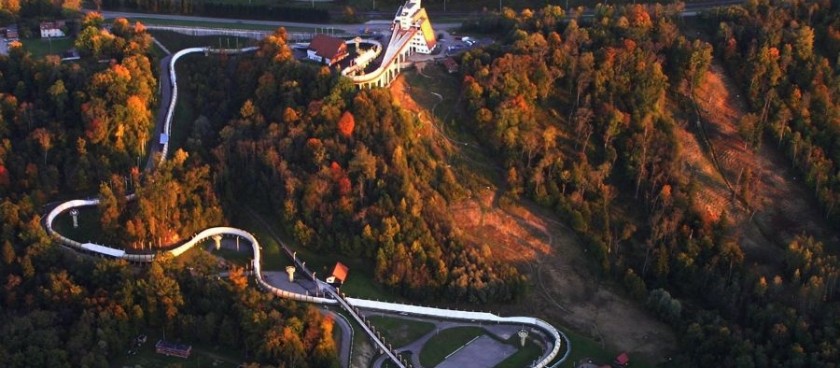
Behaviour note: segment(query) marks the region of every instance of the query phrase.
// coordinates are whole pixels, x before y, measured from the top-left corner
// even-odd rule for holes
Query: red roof
[[[453,73],[458,71],[459,67],[457,63],[453,58],[449,57],[448,57],[443,60],[443,64],[449,73]]]
[[[318,56],[332,60],[336,60],[340,56],[347,53],[345,41],[341,39],[322,34],[318,34],[310,41],[309,49],[314,51]]]
[[[340,262],[337,262],[332,273],[332,276],[342,283],[344,283],[347,277],[348,272],[349,268]]]
[[[628,353],[624,352],[623,352],[617,356],[615,360],[620,365],[624,366],[628,364],[629,364],[629,357]]]

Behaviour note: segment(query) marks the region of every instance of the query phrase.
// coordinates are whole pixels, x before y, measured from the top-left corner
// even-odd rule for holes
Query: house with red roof
[[[628,367],[630,363],[629,354],[626,352],[621,352],[615,359],[614,364],[613,362],[614,367]]]
[[[348,267],[340,262],[337,262],[332,272],[331,276],[326,279],[327,283],[335,285],[342,285],[346,281],[349,269]]]
[[[307,58],[311,60],[331,66],[337,63],[348,56],[349,54],[346,43],[343,39],[337,38],[322,34],[317,34],[311,41],[307,49]]]

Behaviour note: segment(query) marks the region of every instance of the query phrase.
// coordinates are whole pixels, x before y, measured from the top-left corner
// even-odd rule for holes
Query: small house
[[[448,58],[443,59],[442,64],[447,71],[447,72],[451,74],[456,73],[459,71],[459,66],[456,61],[452,58],[450,57],[446,57]]]
[[[191,351],[191,345],[180,344],[169,342],[163,340],[159,340],[155,346],[157,353],[162,354],[169,356],[174,356],[184,358],[189,358]]]
[[[348,267],[340,262],[337,262],[333,270],[331,275],[326,279],[327,283],[338,286],[342,285],[346,281],[349,269]]]
[[[615,360],[613,364],[616,367],[628,367],[630,363],[629,355],[627,352],[623,352],[616,356]]]
[[[11,26],[6,29],[5,34],[7,40],[12,41],[18,40],[19,36],[17,26]]]
[[[49,38],[64,37],[65,35],[63,30],[65,26],[65,22],[62,20],[57,21],[45,21],[40,23],[40,32],[41,38]]]
[[[348,56],[349,54],[346,43],[343,39],[337,38],[322,34],[318,34],[311,41],[307,50],[307,58],[327,65],[331,66],[339,62]]]

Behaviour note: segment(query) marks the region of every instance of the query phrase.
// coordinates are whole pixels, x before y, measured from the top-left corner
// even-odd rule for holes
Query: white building
[[[40,23],[40,32],[41,38],[49,38],[64,37],[65,35],[64,31],[61,29],[66,26],[64,21],[48,21]]]
[[[416,29],[417,31],[410,41],[410,45],[416,52],[424,54],[430,54],[436,45],[436,37],[431,25],[427,12],[421,5],[421,0],[409,0],[397,11],[394,22],[394,27],[399,27],[402,31],[407,31],[411,29]]]

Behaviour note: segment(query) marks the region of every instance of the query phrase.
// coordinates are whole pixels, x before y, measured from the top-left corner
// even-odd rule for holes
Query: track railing
[[[354,318],[359,319],[356,308],[396,312],[401,312],[430,317],[499,323],[512,323],[532,326],[545,332],[554,340],[550,349],[534,367],[545,367],[558,356],[563,340],[567,345],[566,352],[552,367],[556,367],[567,359],[571,350],[570,343],[566,335],[541,319],[530,317],[501,317],[494,314],[482,312],[470,312],[428,307],[424,307],[351,298],[344,298],[332,289],[327,289],[333,299],[300,294],[280,289],[271,285],[263,278],[261,266],[261,245],[251,233],[241,229],[230,227],[212,227],[198,233],[184,243],[170,250],[148,254],[136,254],[122,253],[118,258],[133,262],[152,262],[158,254],[165,253],[175,257],[215,236],[234,236],[246,239],[252,245],[254,274],[258,285],[265,290],[279,297],[311,303],[339,305],[349,311]],[[191,53],[220,54],[235,54],[254,51],[256,47],[237,49],[214,49],[205,47],[184,49],[173,55],[169,65],[172,93],[164,123],[163,133],[169,135],[177,99],[177,77],[175,71],[175,63],[182,57]],[[99,197],[66,201],[57,205],[47,214],[44,223],[48,234],[56,241],[72,249],[84,252],[91,252],[84,245],[61,234],[53,228],[53,223],[60,214],[73,208],[96,206],[100,203]],[[359,321],[361,325],[379,347],[400,367],[404,367],[394,352],[385,345],[363,322]],[[161,163],[166,160],[169,143],[168,139],[162,148]],[[130,201],[136,198],[136,194],[130,194],[125,198]],[[296,257],[295,263],[304,266]]]

